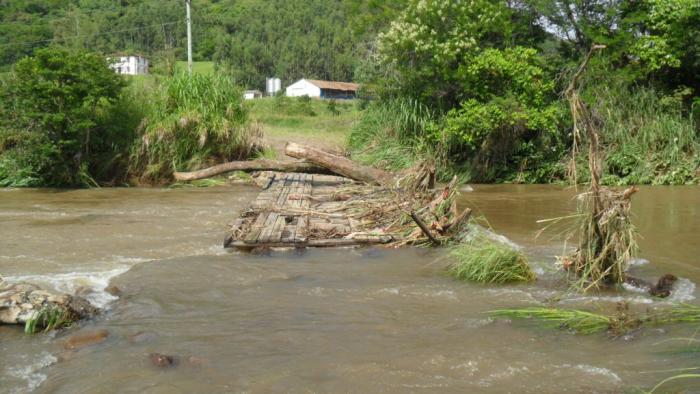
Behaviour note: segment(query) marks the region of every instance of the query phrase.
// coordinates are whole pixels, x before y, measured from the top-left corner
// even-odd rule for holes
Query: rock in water
[[[72,336],[64,343],[64,347],[68,350],[74,350],[82,348],[99,343],[103,342],[109,336],[109,332],[104,329],[100,329],[96,330],[91,330],[78,333]]]
[[[162,368],[166,368],[173,367],[177,365],[177,359],[173,356],[157,353],[150,353],[149,357],[153,365]]]
[[[70,323],[96,315],[99,311],[94,307],[83,297],[51,292],[41,289],[36,285],[25,283],[9,284],[0,277],[0,324],[25,324],[29,321],[37,318],[42,311],[48,308],[53,308],[61,311],[65,322]]]
[[[122,292],[120,288],[114,285],[111,285],[105,288],[105,292],[106,292],[111,295],[116,297],[120,297],[122,296]]]

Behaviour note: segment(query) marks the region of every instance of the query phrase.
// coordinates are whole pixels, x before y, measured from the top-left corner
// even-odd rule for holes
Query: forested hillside
[[[193,0],[192,5],[194,60],[214,60],[241,84],[251,88],[263,89],[265,77],[277,76],[287,83],[302,77],[323,79],[352,80],[357,57],[346,14],[346,4],[340,0],[245,0]],[[143,53],[156,62],[156,68],[174,60],[185,58],[185,9],[183,0],[0,0],[0,70],[8,70],[16,61],[42,47],[57,45],[107,54],[123,52]]]

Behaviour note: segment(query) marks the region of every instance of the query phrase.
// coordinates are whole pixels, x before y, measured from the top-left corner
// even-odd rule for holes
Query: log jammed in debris
[[[285,146],[285,154],[291,157],[300,159],[304,159],[319,166],[329,169],[335,173],[352,179],[361,181],[372,184],[385,184],[393,179],[393,175],[382,170],[358,164],[345,157],[330,153],[314,148],[290,142]]]

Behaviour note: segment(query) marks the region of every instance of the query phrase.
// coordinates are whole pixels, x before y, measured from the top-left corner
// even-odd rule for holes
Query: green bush
[[[337,103],[335,99],[331,99],[327,101],[326,109],[333,115],[336,116],[340,115],[340,111],[338,107]]]
[[[155,91],[149,108],[140,130],[141,134],[135,143],[132,151],[130,173],[145,182],[160,182],[169,178],[173,171],[186,171],[225,161],[245,159],[253,155],[256,149],[256,130],[248,125],[248,115],[242,101],[242,92],[230,78],[217,74],[209,75],[177,73],[174,77],[165,80]]]
[[[114,153],[114,142],[122,131],[111,126],[125,81],[108,68],[103,56],[92,53],[51,48],[37,50],[33,57],[27,57],[17,63],[12,74],[4,84],[0,99],[0,140],[3,168],[0,172],[0,182],[6,184],[25,184],[53,186],[72,186],[94,184],[94,168],[103,164],[103,155]]]

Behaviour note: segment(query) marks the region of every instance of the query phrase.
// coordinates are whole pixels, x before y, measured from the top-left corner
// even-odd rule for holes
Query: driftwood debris
[[[358,164],[347,158],[342,156],[330,153],[314,148],[290,142],[285,146],[285,154],[291,157],[308,160],[307,161],[330,170],[335,173],[355,180],[378,185],[385,184],[393,179],[393,175],[382,170]]]
[[[174,178],[178,181],[190,181],[212,177],[221,174],[234,171],[269,171],[292,172],[317,173],[328,173],[329,170],[305,161],[281,161],[266,159],[255,159],[257,160],[227,162],[197,171],[189,172],[174,172]]]

